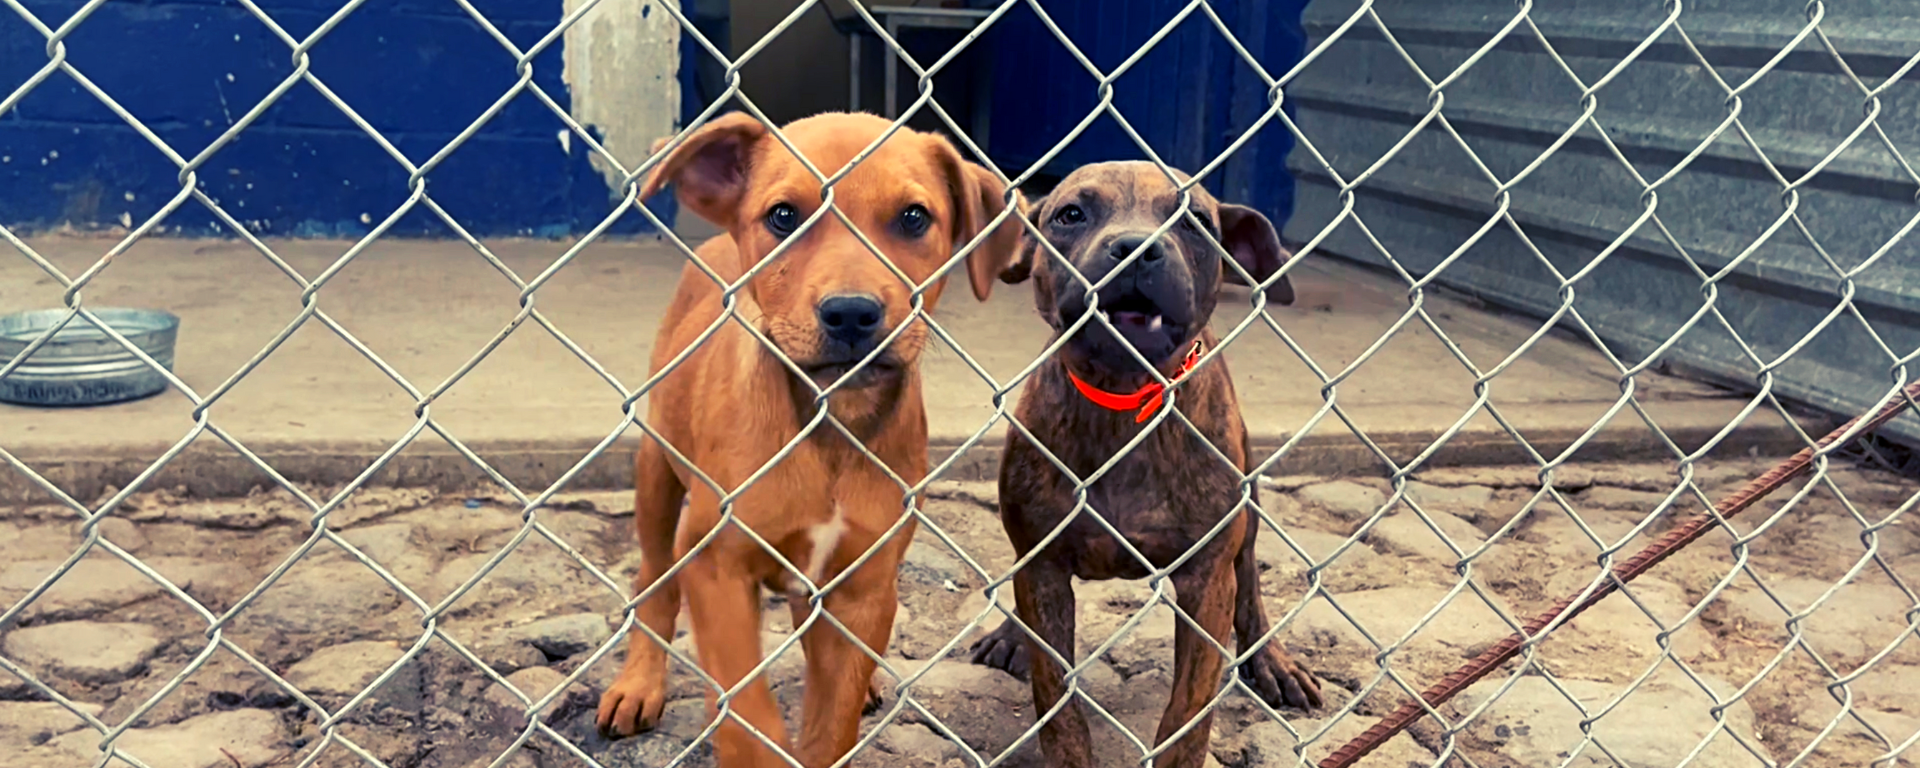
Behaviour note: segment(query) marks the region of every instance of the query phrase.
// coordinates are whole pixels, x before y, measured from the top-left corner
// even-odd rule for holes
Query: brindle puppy
[[[1215,237],[1245,270],[1264,281],[1289,258],[1268,218],[1247,207],[1219,203],[1197,185],[1192,188],[1191,212],[1099,292],[1098,306],[1118,331],[1118,337],[1096,322],[1082,327],[1025,385],[1016,414],[1036,438],[1081,478],[1090,475],[1136,438],[1163,402],[1144,367],[1125,349],[1128,344],[1176,385],[1176,405],[1212,446],[1170,416],[1088,489],[1089,508],[1013,578],[1018,616],[1063,658],[1074,659],[1075,601],[1070,579],[1141,579],[1151,572],[1090,517],[1098,513],[1157,569],[1166,568],[1195,547],[1229,514],[1237,517],[1172,574],[1179,607],[1224,647],[1248,648],[1271,629],[1259,596],[1255,547],[1256,518],[1239,504],[1242,476],[1255,462],[1224,357],[1189,372],[1195,360],[1216,346],[1209,324],[1226,268],[1200,229]],[[1091,164],[1074,171],[1028,213],[1032,222],[1090,283],[1104,278],[1178,210],[1181,195],[1155,165],[1140,162]],[[1018,431],[1009,429],[999,479],[1000,515],[1014,548],[1024,557],[1074,510],[1073,483]],[[1226,659],[1186,621],[1176,628],[1173,692],[1154,739],[1157,745],[1186,725],[1218,691]],[[1036,244],[1027,242],[1019,259],[1000,276],[1009,283],[1034,277],[1036,306],[1058,337],[1090,309],[1082,284]],[[973,661],[1031,677],[1037,711],[1047,712],[1065,691],[1062,668],[1010,621],[974,645]],[[1318,707],[1323,703],[1317,682],[1275,643],[1240,666],[1240,675],[1272,706]],[[1077,707],[1067,707],[1040,731],[1047,763],[1058,768],[1091,766],[1088,723]],[[1199,768],[1208,754],[1211,714],[1155,762],[1166,768]],[[1266,290],[1271,302],[1291,304],[1293,289],[1284,277]]]

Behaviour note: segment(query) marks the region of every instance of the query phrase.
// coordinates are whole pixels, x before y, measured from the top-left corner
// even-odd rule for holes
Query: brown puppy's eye
[[[909,238],[918,238],[924,235],[932,224],[932,218],[929,212],[922,206],[916,204],[908,207],[899,215],[896,224],[902,234]]]
[[[780,203],[773,206],[764,217],[765,224],[769,231],[780,239],[784,239],[792,234],[799,225],[801,218],[797,209],[786,203]]]
[[[1085,212],[1077,205],[1069,204],[1056,211],[1052,218],[1055,223],[1069,226],[1085,222]]]

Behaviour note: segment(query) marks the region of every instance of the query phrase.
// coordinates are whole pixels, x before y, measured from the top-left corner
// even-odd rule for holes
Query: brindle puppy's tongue
[[[1159,330],[1162,326],[1163,321],[1162,316],[1156,314],[1150,315],[1140,312],[1118,311],[1110,314],[1109,319],[1119,329],[1131,329],[1138,330],[1143,329],[1150,332]]]

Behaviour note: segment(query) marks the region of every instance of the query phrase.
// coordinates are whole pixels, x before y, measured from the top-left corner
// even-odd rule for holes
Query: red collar
[[[1122,394],[1111,393],[1096,388],[1082,380],[1069,369],[1068,376],[1078,391],[1091,402],[1104,408],[1122,412],[1139,408],[1135,421],[1139,424],[1151,417],[1162,406],[1165,387],[1156,381],[1151,381],[1133,392]],[[1179,368],[1167,379],[1171,382],[1176,382],[1192,371],[1204,351],[1202,342],[1196,339]]]

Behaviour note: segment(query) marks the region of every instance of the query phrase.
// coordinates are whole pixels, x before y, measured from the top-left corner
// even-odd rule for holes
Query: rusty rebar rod
[[[1428,707],[1443,704],[1517,654],[1526,637],[1537,634],[1576,601],[1578,594],[1562,601],[1523,624],[1523,633],[1511,635],[1482,653],[1421,694],[1426,706],[1418,701],[1409,701],[1318,763],[1320,768],[1347,768],[1413,723]],[[1568,621],[1618,590],[1619,585],[1636,578],[1717,526],[1719,520],[1733,517],[1811,467],[1817,449],[1811,447],[1798,452],[1714,505],[1717,515],[1703,514],[1681,525],[1613,569],[1616,579],[1604,582],[1567,614]],[[1913,383],[1871,415],[1863,433],[1878,428],[1898,414],[1910,398],[1920,398],[1920,383]],[[1856,417],[1821,438],[1816,447],[1823,450],[1855,427],[1864,417]]]

